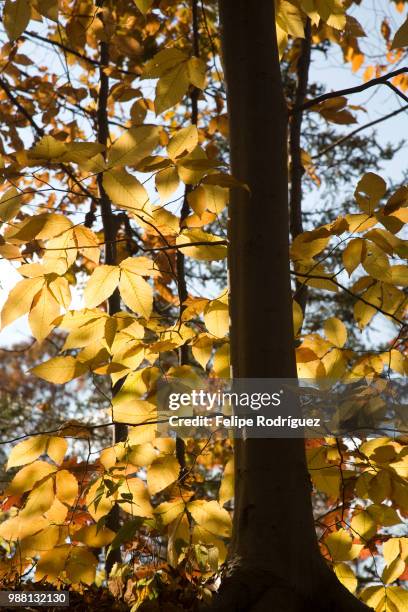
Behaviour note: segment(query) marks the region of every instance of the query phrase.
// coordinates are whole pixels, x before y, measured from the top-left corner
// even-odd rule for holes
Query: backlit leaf
[[[141,276],[132,273],[125,269],[122,269],[120,277],[119,289],[122,298],[125,303],[131,310],[149,320],[153,307],[153,292],[152,288]]]
[[[97,306],[109,298],[119,283],[120,273],[119,266],[101,265],[95,269],[89,279],[84,292],[84,300],[87,308],[92,308]]]
[[[153,495],[164,489],[177,480],[180,470],[180,466],[175,456],[173,455],[164,455],[155,459],[149,468],[147,474],[147,483],[150,494]]]
[[[82,363],[71,356],[61,357],[63,356],[57,356],[31,369],[32,373],[42,379],[57,384],[63,384],[86,373],[88,370],[87,366]]]

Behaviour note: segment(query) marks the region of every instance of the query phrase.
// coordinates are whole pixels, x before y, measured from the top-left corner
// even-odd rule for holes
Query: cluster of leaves
[[[101,580],[101,549],[124,552],[127,562],[116,566],[110,576],[111,590],[136,609],[148,599],[161,600],[166,589],[179,598],[207,600],[211,593],[211,580],[227,557],[233,490],[233,459],[229,440],[186,440],[182,459],[175,439],[157,436],[157,384],[162,375],[198,385],[204,377],[229,377],[228,294],[224,289],[215,298],[190,289],[184,299],[179,287],[190,279],[182,263],[224,261],[228,242],[214,230],[227,207],[230,188],[247,188],[227,172],[218,144],[227,133],[222,84],[220,80],[214,3],[205,1],[200,33],[200,55],[191,43],[191,10],[170,1],[107,2],[102,9],[91,2],[6,1],[2,20],[9,39],[2,49],[0,87],[4,94],[2,137],[1,257],[15,264],[22,278],[11,291],[1,312],[2,328],[26,314],[35,341],[42,343],[56,330],[63,330],[65,342],[58,353],[30,370],[41,380],[60,386],[87,374],[111,381],[114,391],[106,406],[107,423],[89,419],[69,421],[52,434],[39,432],[14,446],[6,464],[12,475],[2,497],[0,578],[9,581],[35,571],[35,579],[81,588]],[[407,306],[407,241],[401,236],[408,219],[408,189],[403,185],[384,202],[386,183],[380,176],[367,172],[356,185],[355,201],[359,209],[296,237],[291,246],[293,278],[321,292],[347,293],[353,298],[355,323],[361,331],[382,315],[395,326],[395,340],[387,350],[358,352],[348,345],[345,323],[334,316],[320,323],[324,333],[302,334],[303,313],[294,295],[294,319],[299,377],[315,379],[323,390],[333,380],[370,382],[364,401],[378,411],[390,371],[404,376],[408,371],[404,329]],[[323,554],[343,583],[379,612],[405,610],[408,598],[400,583],[406,580],[407,541],[393,530],[408,516],[407,488],[408,442],[404,436],[347,442],[329,437],[308,443],[307,453],[317,507],[322,502],[325,509],[316,519]],[[346,12],[341,0],[278,1],[277,28],[282,56],[290,38],[303,37],[306,18],[310,18],[316,42],[328,40],[341,45],[346,61],[355,62],[360,27]],[[61,52],[67,75],[40,70],[19,47],[40,42]],[[329,122],[349,123],[352,109],[342,96],[309,108]],[[93,433],[116,423],[128,425],[127,438],[93,453]],[[113,210],[115,261],[100,261],[111,246],[99,205],[108,199]],[[119,508],[123,527],[114,533],[108,521],[114,507]],[[47,37],[26,29],[31,18],[38,26],[46,17]],[[103,115],[100,80],[107,76],[111,82]],[[105,117],[110,133],[106,147],[98,136]],[[330,269],[332,252],[341,253],[341,267]],[[82,438],[87,451],[77,456],[74,441]],[[101,45],[109,45],[109,61],[100,58]],[[188,205],[188,216],[177,210],[180,199]],[[376,569],[380,555],[386,563],[380,577]],[[189,107],[197,100],[198,126]],[[406,44],[403,27],[394,46]],[[153,79],[156,83],[153,100],[146,95]],[[109,305],[116,296],[121,308],[113,312]],[[187,349],[188,362],[177,359]],[[27,146],[29,128],[35,140]]]

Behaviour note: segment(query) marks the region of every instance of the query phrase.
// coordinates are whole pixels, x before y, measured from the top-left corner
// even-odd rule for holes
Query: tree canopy
[[[7,285],[11,266],[20,279],[7,291],[1,313],[1,330],[27,319],[32,341],[2,350],[0,431],[7,454],[0,512],[0,580],[5,589],[22,588],[25,580],[89,595],[101,589],[128,610],[197,610],[200,604],[211,605],[228,563],[238,486],[234,479],[234,446],[231,437],[160,436],[159,383],[165,377],[189,388],[204,381],[230,378],[230,361],[242,377],[262,335],[279,364],[295,359],[298,379],[312,379],[322,393],[336,384],[360,383],[359,406],[377,415],[407,375],[408,185],[383,171],[382,162],[401,150],[403,142],[386,143],[371,129],[395,116],[404,125],[408,100],[408,6],[404,0],[381,0],[380,30],[366,33],[358,18],[360,8],[371,0],[276,0],[275,22],[263,24],[270,31],[280,64],[271,77],[283,82],[280,113],[248,118],[248,125],[238,125],[239,87],[257,79],[256,51],[261,45],[256,32],[248,31],[255,59],[250,72],[229,54],[227,27],[222,51],[220,16],[228,2],[211,0],[5,0],[2,13],[0,69],[0,264]],[[405,530],[408,513],[408,438],[403,430],[387,435],[322,435],[305,441],[315,527],[320,552],[330,570],[350,593],[377,612],[404,612],[408,607],[408,538]],[[234,256],[248,225],[268,231],[272,220],[265,200],[265,218],[249,207],[244,221],[230,223],[231,209],[259,197],[258,180],[266,197],[285,191],[290,201],[282,207],[282,241],[261,252],[259,277],[270,268],[277,293],[271,297],[257,276],[247,280],[247,293],[234,292],[234,280],[247,271]],[[326,59],[333,52],[359,83],[333,92],[334,83],[317,82],[311,68],[317,57]],[[268,321],[256,314],[262,303],[273,318],[274,303],[284,303],[285,282],[292,293],[286,318],[294,332],[284,336],[285,321],[280,316],[281,338],[269,337]],[[381,117],[365,119],[375,87],[388,88],[400,106],[385,109]],[[258,337],[241,338],[249,302]],[[255,135],[258,140],[257,160],[245,160]],[[352,103],[357,92],[367,92],[367,105]],[[260,97],[253,100],[253,112],[264,107]],[[302,533],[294,533],[291,538],[302,548]],[[233,344],[230,358],[230,296]],[[283,260],[290,240],[290,264]],[[252,377],[267,377],[253,366]],[[281,478],[288,481],[282,455]]]

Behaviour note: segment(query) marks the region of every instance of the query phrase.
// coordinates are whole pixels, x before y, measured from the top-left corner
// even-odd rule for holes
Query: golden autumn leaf
[[[24,465],[33,462],[46,452],[48,437],[47,435],[38,435],[24,440],[13,447],[10,453],[7,464],[7,469]]]
[[[0,221],[6,222],[15,217],[18,213],[22,205],[22,194],[14,186],[5,192],[2,196],[0,200]]]
[[[220,537],[229,537],[232,526],[230,515],[216,500],[211,501],[197,500],[187,503],[188,510],[194,520],[199,526]]]
[[[186,62],[183,62],[178,64],[173,68],[167,71],[159,80],[156,87],[155,106],[156,115],[159,115],[170,108],[181,102],[189,86],[189,74]]]
[[[137,211],[142,210],[149,202],[149,198],[145,189],[138,179],[122,168],[114,168],[105,172],[103,176],[103,185],[106,192],[114,204],[130,211]]]
[[[3,20],[4,26],[10,41],[14,41],[24,32],[30,20],[31,14],[31,7],[28,0],[6,0],[3,11]]]
[[[152,462],[147,472],[147,484],[150,495],[154,495],[176,481],[179,476],[180,466],[175,456],[171,455],[163,455],[165,456],[160,456]]]
[[[110,167],[130,165],[135,165],[150,154],[157,146],[159,142],[159,127],[152,125],[144,125],[131,128],[123,133],[113,144],[109,149],[107,162]]]
[[[347,338],[347,331],[346,327],[343,322],[339,319],[335,317],[331,317],[324,322],[324,328],[325,334],[327,339],[334,344],[337,348],[342,348],[346,342]]]
[[[192,152],[198,144],[198,131],[196,125],[194,125],[179,129],[176,133],[170,140],[167,146],[167,151],[169,156],[172,160],[176,160],[179,157]]]
[[[207,306],[204,311],[204,321],[208,331],[218,338],[222,338],[229,332],[229,310],[227,305],[218,300],[212,300]]]
[[[120,270],[118,266],[102,265],[95,269],[89,279],[84,292],[84,300],[87,308],[94,308],[109,298],[118,285],[120,276]]]
[[[71,356],[57,356],[31,369],[31,372],[36,376],[48,381],[57,384],[63,384],[86,373],[88,370],[87,366]]]
[[[155,177],[155,183],[161,202],[166,202],[174,193],[177,189],[180,182],[177,170],[173,165],[158,172]]]
[[[60,305],[52,293],[47,286],[44,286],[34,298],[32,304],[29,314],[29,324],[33,335],[39,343],[41,342],[50,334],[54,327],[53,321],[57,318],[60,312]]]
[[[154,0],[134,0],[136,5],[143,14],[144,16],[148,12],[152,5],[153,1]]]
[[[38,278],[30,278],[21,280],[10,292],[1,312],[1,328],[5,327],[28,312],[29,312],[35,296],[40,292],[45,282],[44,278],[40,277]]]
[[[130,272],[126,269],[122,269],[120,275],[119,289],[121,297],[127,306],[134,312],[148,319],[150,318],[153,306],[153,289],[142,277],[137,274]]]

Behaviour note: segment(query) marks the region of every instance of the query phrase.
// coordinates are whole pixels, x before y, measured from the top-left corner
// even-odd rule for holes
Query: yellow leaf
[[[25,465],[34,461],[44,454],[45,454],[48,440],[48,436],[44,435],[39,435],[27,439],[19,443],[11,449],[7,464],[7,470],[14,467]]]
[[[36,566],[36,572],[35,574],[36,580],[40,580],[45,577],[50,582],[56,580],[65,567],[67,559],[71,549],[71,546],[66,544],[55,548],[40,555],[40,558]]]
[[[142,277],[125,269],[121,269],[119,288],[122,299],[131,310],[147,319],[149,319],[151,315],[153,306],[153,289]]]
[[[174,160],[181,156],[192,152],[198,144],[198,131],[196,125],[191,125],[184,128],[179,129],[175,135],[170,140],[167,146],[167,151],[170,158]]]
[[[53,436],[49,438],[47,446],[47,451],[46,449],[47,454],[57,465],[61,464],[63,460],[67,450],[67,443],[65,439],[61,437]]]
[[[87,308],[93,308],[108,299],[118,285],[120,276],[120,270],[118,266],[102,265],[96,268],[90,277],[84,292],[84,300]]]
[[[396,349],[392,349],[382,354],[381,353],[381,358],[386,368],[390,368],[395,371],[404,376],[408,371],[408,361],[400,351]]]
[[[355,533],[356,535],[360,537],[364,540],[369,540],[376,533],[377,529],[376,521],[373,518],[367,511],[364,510],[354,515],[351,521],[351,528]]]
[[[342,256],[344,265],[350,277],[354,270],[355,270],[365,257],[366,253],[365,242],[362,238],[355,238],[350,241],[347,245],[343,252]]]
[[[229,310],[227,305],[217,300],[214,300],[209,303],[204,312],[204,318],[205,324],[209,332],[218,338],[222,338],[229,332]]]
[[[104,173],[103,178],[103,185],[106,192],[114,204],[130,211],[141,211],[149,202],[149,198],[145,189],[139,181],[134,176],[130,174],[124,169],[115,168]]]
[[[325,334],[327,339],[338,348],[342,348],[346,342],[347,338],[347,331],[346,327],[342,321],[335,317],[331,317],[324,322],[324,328]]]
[[[394,49],[407,46],[408,44],[408,18],[407,18],[400,28],[397,31],[394,37],[392,44],[391,49]]]
[[[40,292],[34,297],[28,319],[33,336],[37,339],[38,342],[42,342],[51,332],[55,326],[53,322],[58,316],[60,312],[60,306],[48,288],[45,285]]]
[[[385,542],[384,541],[383,548],[383,554],[384,560],[387,566],[390,566],[393,562],[400,554],[400,538],[391,538]]]
[[[129,462],[135,465],[142,467],[149,467],[156,458],[157,457],[157,453],[151,442],[146,443],[138,444],[132,447],[131,451],[127,457]]]
[[[218,378],[230,378],[230,358],[229,343],[225,343],[215,351],[214,358],[213,368],[214,372]]]
[[[159,80],[156,87],[155,107],[156,115],[160,114],[181,101],[187,90],[189,85],[189,75],[186,62],[177,64],[173,69],[167,71]]]
[[[8,541],[14,541],[21,540],[40,531],[48,526],[48,522],[42,515],[36,515],[31,517],[27,516],[21,516],[21,513],[5,521],[0,524],[0,537],[1,537]]]
[[[18,495],[30,490],[38,482],[56,470],[55,466],[53,466],[46,462],[41,460],[39,460],[24,467],[16,474],[6,490],[6,495]]]
[[[383,606],[386,594],[387,589],[383,586],[372,586],[363,590],[360,594],[360,598],[372,609],[376,610],[376,612],[384,612],[384,608]]]
[[[160,200],[163,203],[167,201],[177,189],[179,185],[179,178],[177,170],[173,165],[169,167],[164,169],[157,173],[155,177],[155,182],[156,188],[159,194]]]
[[[304,38],[304,27],[302,17],[298,8],[290,2],[286,0],[281,0],[278,6],[279,8],[276,17],[276,21],[280,28],[295,38]]]
[[[375,279],[386,282],[390,282],[392,278],[390,269],[390,265],[388,257],[383,250],[373,243],[369,243],[367,246],[367,252],[362,264],[367,273]]]
[[[21,514],[25,516],[30,516],[41,514],[49,510],[53,503],[55,498],[53,478],[49,478],[34,487],[28,496],[24,509]]]
[[[46,518],[50,524],[54,524],[61,525],[65,520],[68,513],[68,508],[63,504],[56,498],[55,499],[52,505],[49,509],[45,514]]]
[[[62,214],[50,213],[43,213],[28,217],[22,222],[13,224],[12,226],[7,228],[7,237],[11,242],[22,243],[31,241],[35,238],[43,240],[47,240],[61,235],[72,228],[72,221]]]
[[[99,460],[105,469],[106,470],[108,470],[116,464],[117,458],[116,453],[114,447],[110,447],[102,450],[99,456]]]
[[[351,560],[358,556],[364,545],[352,545],[352,537],[345,529],[339,529],[338,531],[331,533],[324,541],[334,562],[339,562]]]
[[[396,265],[390,267],[391,279],[391,283],[397,286],[406,287],[408,286],[408,269],[407,265]]]
[[[215,500],[211,501],[197,500],[187,503],[188,510],[196,523],[201,527],[213,534],[220,537],[230,537],[232,525],[229,513]]]
[[[153,509],[151,505],[149,495],[145,485],[141,479],[136,477],[131,478],[127,478],[123,484],[118,488],[118,500],[121,500],[120,507],[126,512],[134,516],[145,517],[153,517]]]
[[[113,402],[113,421],[122,422],[136,425],[144,423],[148,424],[157,420],[157,413],[156,406],[150,403],[146,400],[132,399],[126,400],[128,401]]]
[[[83,543],[91,548],[100,548],[108,545],[112,542],[115,537],[115,534],[112,530],[105,526],[98,527],[95,523],[94,525],[85,526],[75,533],[74,538],[75,540]]]
[[[6,0],[3,13],[3,24],[10,41],[16,40],[25,30],[30,20],[31,14],[31,7],[28,0]]]
[[[56,22],[58,21],[59,0],[37,0],[37,4],[39,13],[44,16]]]
[[[385,567],[382,573],[381,579],[384,584],[389,584],[393,582],[398,579],[405,570],[405,563],[402,559],[398,557],[391,562],[391,564]]]
[[[171,523],[184,513],[185,507],[185,502],[181,499],[177,499],[170,502],[164,502],[162,503],[154,509],[154,513],[161,523],[165,526]]]
[[[355,198],[361,210],[368,214],[372,214],[380,199],[386,194],[387,186],[383,178],[374,173],[369,172],[362,177],[357,185],[355,192]]]
[[[167,487],[178,479],[180,470],[180,466],[175,456],[171,455],[160,456],[153,461],[147,472],[147,484],[150,495],[154,495]]]
[[[223,239],[214,235],[206,233],[200,229],[193,229],[189,230],[183,230],[176,239],[176,244],[181,245],[199,242],[210,243],[209,245],[187,246],[179,249],[188,256],[198,260],[219,260],[224,259],[227,255],[227,249],[226,245],[220,244],[211,245],[211,243],[216,243]]]
[[[334,569],[336,575],[340,582],[352,593],[356,592],[358,582],[356,577],[353,571],[350,566],[344,563],[338,563],[340,564],[335,564]]]
[[[400,586],[396,586],[394,587],[388,587],[386,590],[386,595],[388,602],[394,606],[394,610],[393,608],[392,611],[390,606],[390,612],[405,612],[408,608],[408,592]]]
[[[1,325],[2,329],[25,314],[30,310],[34,297],[39,293],[44,283],[44,278],[29,278],[21,281],[11,290],[1,312]]]
[[[66,470],[59,470],[56,475],[56,497],[63,503],[72,506],[78,497],[78,482],[73,474]]]
[[[109,150],[107,162],[110,167],[115,166],[135,165],[150,154],[159,145],[159,127],[151,125],[144,125],[131,128],[122,134],[113,144]]]
[[[55,299],[57,303],[65,309],[69,308],[71,301],[71,297],[70,286],[67,278],[61,276],[57,277],[49,282],[48,287],[49,291]]]
[[[178,64],[187,61],[188,57],[185,53],[174,47],[166,48],[157,53],[154,57],[145,64],[143,75],[143,78],[159,78],[172,69]]]
[[[71,356],[64,357],[57,356],[31,369],[31,372],[36,376],[53,383],[58,384],[63,384],[86,373],[88,371],[88,367]]]
[[[207,210],[216,214],[216,215],[220,215],[226,206],[229,199],[229,190],[223,187],[217,185],[204,184],[202,187],[204,191],[206,202]]]
[[[187,64],[188,78],[191,84],[201,90],[205,89],[206,83],[206,66],[202,59],[195,57],[193,57],[188,60]]]
[[[73,228],[75,239],[79,252],[85,257],[96,264],[100,263],[99,262],[100,256],[100,248],[98,239],[94,232],[88,228],[80,225]]]
[[[47,528],[40,532],[27,537],[19,541],[19,548],[20,554],[28,557],[37,555],[43,552],[52,550],[57,544],[60,538],[61,532],[60,528],[55,525],[49,525]]]
[[[22,195],[14,186],[5,192],[0,200],[0,221],[6,222],[15,217],[18,213],[21,207],[22,203]]]
[[[109,513],[114,503],[114,498],[107,496],[106,488],[103,487],[103,482],[101,478],[98,478],[90,487],[86,496],[85,503],[88,511],[94,520],[98,521]]]
[[[66,153],[67,149],[66,145],[52,136],[46,135],[41,138],[32,149],[31,148],[28,154],[31,159],[39,159],[50,160],[62,157]]]
[[[212,349],[213,345],[213,340],[207,336],[203,336],[192,344],[192,351],[194,359],[205,369],[208,362],[211,356]]]
[[[135,274],[142,276],[149,276],[153,277],[158,275],[159,271],[154,268],[154,262],[147,257],[139,256],[141,257],[130,257],[123,260],[119,265],[120,268],[129,272]]]
[[[152,6],[153,0],[134,0],[136,5],[143,15],[147,15],[146,14]]]

